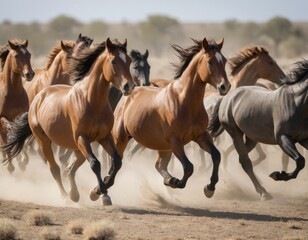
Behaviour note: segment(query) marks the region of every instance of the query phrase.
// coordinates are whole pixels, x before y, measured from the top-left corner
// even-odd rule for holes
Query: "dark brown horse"
[[[29,112],[24,114],[18,119],[14,121],[13,128],[10,134],[11,141],[1,149],[5,152],[14,156],[20,152],[26,139],[33,134],[38,142],[43,154],[49,165],[52,174],[57,183],[63,197],[66,197],[67,193],[64,188],[61,178],[60,169],[54,158],[51,146],[52,142],[65,148],[74,149],[77,160],[75,161],[69,174],[69,178],[71,185],[70,196],[73,201],[79,201],[79,193],[74,179],[75,175],[75,170],[87,159],[97,179],[102,198],[104,204],[111,204],[110,198],[107,194],[107,189],[113,184],[115,176],[121,165],[121,158],[117,152],[114,143],[111,133],[114,119],[112,111],[108,102],[108,93],[111,82],[121,90],[124,96],[131,93],[134,86],[129,69],[131,60],[126,51],[127,42],[122,43],[109,41],[109,37],[105,42],[92,48],[87,48],[79,52],[69,63],[69,71],[75,83],[73,86],[63,85],[56,85],[44,88],[34,99],[30,107]],[[95,141],[99,142],[112,157],[113,161],[109,177],[108,175],[103,182],[101,175],[101,167],[100,163],[92,151],[90,143]]]
[[[163,178],[166,185],[175,188],[184,188],[188,179],[193,174],[193,166],[187,157],[184,150],[184,146],[191,141],[195,141],[203,149],[211,154],[214,165],[210,184],[204,188],[204,192],[207,197],[211,197],[214,192],[216,183],[218,182],[218,169],[220,161],[220,153],[213,144],[212,140],[207,131],[208,118],[203,105],[203,98],[206,84],[208,83],[219,89],[221,94],[225,94],[229,91],[230,85],[225,70],[226,58],[221,54],[221,49],[223,45],[223,40],[218,43],[213,41],[209,43],[205,37],[202,41],[193,40],[194,45],[186,49],[184,49],[177,45],[172,45],[180,57],[181,62],[179,66],[176,66],[177,72],[175,78],[180,78],[162,89],[151,87],[137,87],[131,95],[122,98],[115,111],[115,123],[112,131],[119,154],[122,156],[129,140],[133,138],[139,143],[150,149],[157,150],[159,155],[156,164],[156,168]],[[170,175],[167,168],[172,152],[178,158],[182,165],[184,170],[184,176],[180,180]]]

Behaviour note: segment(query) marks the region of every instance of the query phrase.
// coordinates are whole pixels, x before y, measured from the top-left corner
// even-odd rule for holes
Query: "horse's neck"
[[[197,110],[198,110],[198,107],[203,106],[203,100],[205,92],[205,88],[206,84],[202,81],[197,73],[197,66],[195,63],[191,68],[190,70],[185,70],[182,75],[181,78],[176,81],[174,81],[174,85],[179,91],[179,95],[182,101],[183,105],[187,105],[189,108],[193,108]]]
[[[80,85],[82,89],[83,88],[86,95],[87,101],[91,104],[99,104],[100,106],[104,106],[107,102],[109,89],[110,87],[110,83],[106,80],[102,71],[102,63],[99,62],[102,60],[98,60],[93,67],[86,79],[82,80]]]
[[[69,84],[69,78],[68,74],[65,73],[63,64],[61,60],[62,56],[60,52],[56,57],[53,62],[47,70],[46,70],[48,75],[48,79],[46,83],[47,85],[64,84]]]
[[[259,77],[258,76],[258,72],[254,69],[253,65],[248,63],[235,75],[233,77],[231,80],[231,85],[233,90],[234,89],[241,86],[248,86],[255,85]]]
[[[11,61],[11,60],[9,57],[6,61],[3,71],[2,78],[2,84],[8,93],[16,95],[20,94],[23,91],[22,78],[20,74],[15,72],[12,68]]]

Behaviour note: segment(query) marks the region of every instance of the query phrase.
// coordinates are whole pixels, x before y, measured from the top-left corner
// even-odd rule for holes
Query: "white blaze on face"
[[[215,56],[218,62],[222,62],[223,60],[223,59],[222,55],[218,52],[217,53],[216,51]]]
[[[23,54],[26,54],[26,49],[24,48],[22,48],[20,49]]]
[[[126,57],[125,53],[124,53],[121,51],[120,50],[119,57],[124,61],[122,62],[126,63]]]

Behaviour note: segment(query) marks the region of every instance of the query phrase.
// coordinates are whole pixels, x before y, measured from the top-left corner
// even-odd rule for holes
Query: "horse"
[[[270,174],[270,177],[277,181],[294,179],[305,166],[305,159],[298,151],[295,145],[297,143],[308,149],[308,110],[308,61],[305,60],[295,63],[295,66],[284,80],[282,85],[274,91],[267,90],[258,86],[242,87],[238,88],[228,94],[222,99],[218,112],[218,119],[210,135],[216,136],[222,126],[228,132],[232,139],[236,150],[239,155],[239,160],[242,167],[253,183],[256,190],[261,196],[261,200],[267,200],[273,198],[259,182],[254,173],[252,163],[249,157],[248,153],[256,146],[257,142],[268,144],[277,145],[291,158],[296,162],[296,167],[294,171],[289,173],[284,171],[280,172],[276,171]],[[246,141],[244,142],[243,136],[245,136]]]
[[[71,57],[69,62],[68,71],[75,83],[73,86],[67,85],[54,85],[45,88],[36,95],[31,104],[29,110],[14,122],[10,136],[11,141],[2,147],[3,152],[16,156],[22,149],[25,140],[33,134],[37,141],[43,154],[49,165],[53,177],[57,183],[63,198],[67,197],[67,193],[62,183],[60,169],[54,158],[51,146],[52,142],[65,148],[73,149],[75,153],[76,159],[68,176],[71,185],[71,189],[69,193],[71,200],[77,202],[79,199],[79,194],[75,180],[75,170],[87,159],[93,172],[96,176],[101,194],[103,204],[108,205],[112,204],[107,192],[107,189],[113,185],[115,176],[121,165],[121,158],[116,149],[111,133],[114,120],[113,114],[108,101],[108,93],[111,82],[121,90],[124,95],[129,95],[133,90],[134,86],[129,69],[131,60],[127,53],[127,40],[122,43],[116,41],[112,41],[108,38],[105,42],[92,47],[81,50],[75,57]],[[108,153],[112,156],[113,160],[109,175],[102,179],[101,174],[101,167],[100,163],[92,151],[90,143],[95,141],[99,142]],[[94,199],[91,192],[90,196],[92,200],[97,200],[98,197]],[[5,160],[10,162],[10,158]]]
[[[50,52],[47,58],[47,61],[44,68],[40,68],[34,69],[35,74],[32,81],[27,81],[24,77],[22,83],[28,97],[29,103],[30,104],[39,91],[48,86],[56,84],[71,84],[67,70],[68,60],[69,56],[74,56],[76,53],[84,48],[89,48],[93,41],[94,40],[90,38],[81,34],[80,33],[76,41],[64,41],[62,40],[56,43],[56,44]],[[20,169],[24,170],[29,161],[29,158],[27,154],[27,151],[23,151],[22,159],[17,158]],[[11,172],[14,168],[13,165],[10,166]],[[27,144],[30,148],[33,142]]]
[[[164,88],[144,87],[136,87],[133,93],[129,96],[123,96],[117,106],[114,113],[115,121],[112,132],[118,152],[122,157],[129,140],[132,138],[147,148],[158,151],[159,156],[155,166],[157,170],[164,179],[164,184],[173,188],[184,188],[188,179],[193,174],[193,166],[187,157],[184,150],[184,146],[191,141],[195,141],[203,149],[211,154],[214,165],[210,184],[204,188],[204,192],[207,197],[211,197],[214,194],[215,186],[218,181],[218,169],[220,161],[220,153],[214,145],[210,136],[207,131],[207,115],[203,105],[203,98],[206,84],[208,83],[218,88],[221,94],[225,94],[229,91],[230,85],[225,70],[226,58],[222,55],[221,51],[223,44],[223,39],[217,43],[213,40],[209,41],[205,38],[201,41],[193,39],[194,45],[185,49],[175,44],[171,45],[178,54],[181,61],[179,65],[174,64],[176,71],[175,78],[180,78],[176,81],[174,81]],[[168,164],[172,153],[174,153],[181,163],[184,171],[184,176],[180,180],[170,175],[167,169]]]
[[[239,87],[244,86],[251,86],[255,85],[264,87],[273,90],[273,86],[278,86],[285,77],[284,73],[277,63],[272,57],[269,53],[267,49],[261,46],[246,46],[238,53],[227,61],[230,68],[230,75],[231,91]],[[218,111],[219,104],[222,98],[216,91],[211,90],[206,92],[204,99],[204,105],[209,116],[209,131],[211,131],[212,121],[215,120],[211,117],[215,115],[215,111]],[[259,159],[255,161],[262,161],[266,156],[259,144],[258,144],[256,148],[259,153]],[[235,148],[231,145],[225,149],[223,153],[225,158],[227,158],[227,155]],[[265,81],[257,81],[261,79],[266,80],[270,83],[265,84],[264,85]],[[228,162],[224,161],[225,165]]]
[[[150,72],[150,66],[147,60],[149,55],[149,53],[147,49],[144,54],[142,54],[138,51],[136,50],[132,50],[129,54],[132,60],[132,62],[130,66],[130,70],[135,86],[149,86],[150,84],[149,80]],[[117,104],[122,96],[121,91],[119,91],[116,87],[112,86],[111,86],[108,97],[109,102],[113,111],[114,111]]]
[[[1,67],[2,71],[0,75],[0,145],[7,144],[7,127],[2,123],[12,121],[18,116],[22,113],[28,110],[29,106],[28,98],[25,90],[22,84],[22,76],[27,80],[25,81],[30,81],[34,78],[35,73],[32,68],[31,63],[31,55],[27,48],[28,46],[28,40],[21,40],[13,39],[6,44],[0,51]],[[8,164],[8,170],[11,174],[14,169],[14,165]]]

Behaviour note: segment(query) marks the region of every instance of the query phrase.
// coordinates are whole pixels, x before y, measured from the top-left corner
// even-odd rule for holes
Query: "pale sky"
[[[278,16],[287,18],[292,21],[308,21],[308,0],[208,0],[108,0],[110,1],[102,0],[21,0],[17,1],[11,0],[0,0],[0,23],[4,20],[9,20],[14,23],[29,23],[34,21],[43,22],[47,22],[56,17],[63,14],[74,18],[84,23],[88,23],[95,20],[101,20],[107,22],[120,22],[124,21],[131,22],[137,22],[146,20],[149,15],[165,15],[176,19],[181,22],[222,22],[226,20],[230,20],[264,22],[274,17]]]

